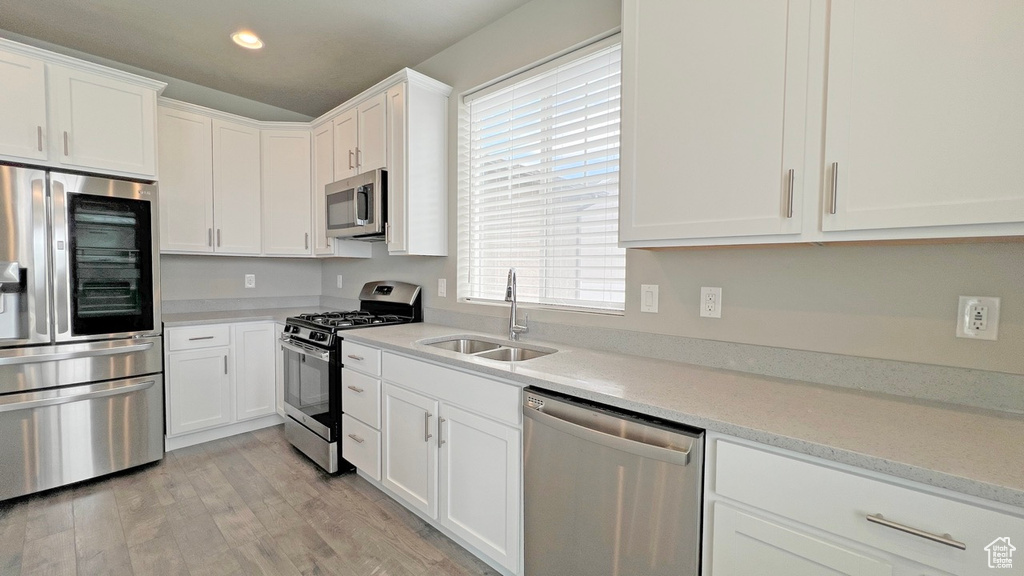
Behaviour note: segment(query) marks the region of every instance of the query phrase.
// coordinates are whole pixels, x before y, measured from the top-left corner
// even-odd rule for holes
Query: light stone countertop
[[[283,323],[287,317],[310,312],[312,308],[308,307],[298,308],[253,309],[162,314],[162,322],[166,328],[196,325],[256,321],[273,321]]]
[[[441,325],[418,323],[345,331],[344,338],[518,383],[537,387],[870,470],[1024,508],[1024,416],[764,376],[641,357],[580,349],[563,344],[524,340],[521,344],[557,348],[557,353],[515,364],[478,358],[415,343],[419,340],[458,334],[498,337]]]

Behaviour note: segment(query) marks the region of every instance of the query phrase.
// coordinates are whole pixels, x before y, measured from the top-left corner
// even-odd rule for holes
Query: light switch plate
[[[337,286],[340,290],[343,286],[343,275],[339,274],[338,274],[336,280]]]
[[[956,337],[981,340],[997,340],[999,319],[1000,297],[985,297],[959,296]]]
[[[438,280],[438,297],[446,297],[446,279],[442,278]]]
[[[658,313],[658,301],[659,285],[641,285],[641,302],[640,311],[648,313]]]
[[[248,289],[255,288],[256,283],[255,274],[245,274],[244,279],[244,286]]]

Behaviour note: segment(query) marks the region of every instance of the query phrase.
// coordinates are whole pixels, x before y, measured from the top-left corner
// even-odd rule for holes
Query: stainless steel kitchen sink
[[[501,344],[486,341],[468,338],[454,338],[456,339],[443,340],[431,343],[426,345],[438,348],[457,352],[465,354],[475,354],[481,352],[498,349]]]
[[[524,361],[556,353],[557,349],[535,346],[524,346],[517,342],[469,335],[454,335],[438,338],[419,340],[420,344],[486,359],[507,362],[513,362]]]

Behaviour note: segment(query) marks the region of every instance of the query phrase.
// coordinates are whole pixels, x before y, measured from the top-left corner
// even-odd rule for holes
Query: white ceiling
[[[4,0],[0,15],[0,29],[80,51],[309,116],[318,116],[404,67],[412,67],[522,5],[529,0],[12,0]],[[234,45],[228,35],[241,28],[248,28],[258,33],[267,45],[260,51],[249,51]]]

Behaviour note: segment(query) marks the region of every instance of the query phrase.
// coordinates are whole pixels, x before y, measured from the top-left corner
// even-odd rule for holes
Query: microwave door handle
[[[356,188],[356,200],[355,205],[356,209],[355,222],[358,225],[365,225],[369,220],[370,201],[369,192],[366,186],[360,186]]]

